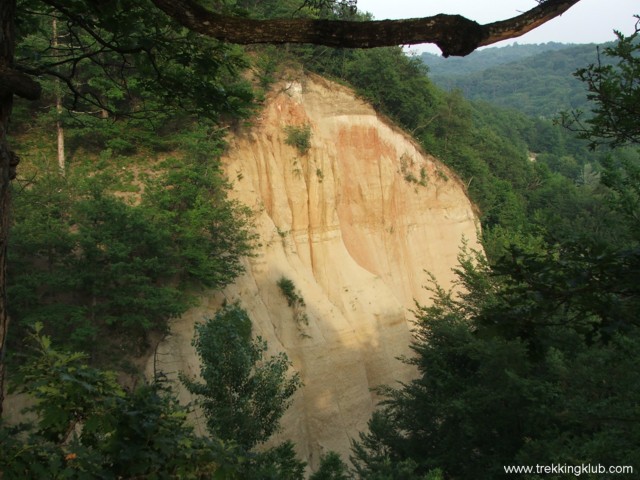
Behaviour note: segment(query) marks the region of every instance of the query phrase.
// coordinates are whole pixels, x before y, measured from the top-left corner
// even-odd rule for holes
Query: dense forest
[[[197,435],[170,386],[160,378],[144,380],[134,362],[175,319],[193,305],[198,288],[224,289],[243,271],[240,261],[261,240],[252,235],[250,210],[227,197],[231,185],[219,165],[227,131],[252,118],[279,71],[293,64],[347,84],[413,136],[425,150],[440,158],[461,177],[480,214],[484,252],[462,250],[457,273],[461,289],[449,292],[432,282],[433,305],[416,305],[415,356],[407,360],[419,372],[415,381],[379,389],[384,399],[347,459],[329,452],[311,479],[506,479],[503,465],[625,465],[640,468],[639,407],[640,216],[639,100],[640,50],[636,33],[601,49],[602,63],[593,48],[567,60],[565,48],[529,56],[526,61],[563,62],[562,81],[580,84],[582,114],[568,107],[555,123],[548,117],[559,112],[504,109],[465,98],[465,91],[438,88],[421,59],[405,55],[400,47],[357,50],[310,46],[235,47],[185,31],[142,1],[126,10],[107,6],[88,25],[75,4],[68,9],[18,1],[18,57],[28,70],[42,74],[43,99],[15,104],[11,135],[23,158],[13,185],[14,208],[8,266],[11,327],[6,357],[12,389],[34,396],[29,424],[0,424],[1,478],[176,478],[301,479],[305,468],[289,442],[263,449],[300,384],[285,355],[266,357],[266,343],[253,335],[250,319],[240,304],[229,304],[197,328],[194,345],[204,365],[201,381],[183,378],[184,387],[200,397],[209,435]],[[328,18],[366,19],[348,3],[274,1],[234,3],[223,7],[262,18],[284,14]],[[63,131],[65,156],[59,156],[57,140]],[[584,478],[610,478],[585,472]],[[567,472],[549,478],[568,478]]]
[[[434,80],[440,77],[447,77],[472,74],[502,65],[521,61],[528,58],[549,52],[562,50],[576,45],[553,42],[549,42],[542,44],[520,44],[516,42],[511,45],[503,47],[489,47],[481,50],[477,50],[464,57],[443,58],[442,56],[426,52],[421,55],[422,61],[429,66],[430,75]]]
[[[577,70],[596,61],[607,62],[612,60],[605,56],[598,57],[599,51],[608,45],[584,44],[586,45],[543,44],[541,45],[518,45],[501,48],[490,48],[476,53],[468,58],[457,59],[457,66],[445,68],[435,56],[422,55],[423,61],[429,66],[430,76],[435,84],[447,90],[461,90],[466,98],[474,100],[485,100],[502,107],[515,109],[530,116],[552,119],[565,110],[589,110],[585,86],[572,75]],[[512,51],[511,55],[502,53]]]

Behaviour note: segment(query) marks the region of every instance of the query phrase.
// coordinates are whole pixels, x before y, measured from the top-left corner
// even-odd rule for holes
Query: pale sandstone
[[[239,300],[254,322],[254,332],[268,341],[272,351],[286,351],[305,383],[282,422],[283,429],[275,440],[292,439],[299,453],[315,469],[321,454],[331,449],[348,458],[351,440],[365,429],[377,399],[370,389],[375,386],[409,380],[414,372],[396,357],[409,354],[410,332],[414,299],[426,304],[430,295],[424,290],[429,270],[444,285],[450,284],[463,236],[473,248],[477,245],[477,218],[459,180],[436,159],[423,153],[415,142],[380,116],[348,89],[315,76],[301,76],[278,84],[252,127],[231,138],[224,166],[235,187],[233,196],[256,211],[256,226],[262,243],[255,257],[246,260],[246,273],[222,295],[202,295],[202,303],[173,324],[171,336],[159,346],[155,367],[172,374],[180,370],[195,375],[199,365],[190,344],[194,323],[212,314],[224,299]],[[297,324],[276,283],[283,276],[292,280],[306,303],[308,326]],[[311,125],[311,148],[305,156],[286,143],[285,126],[306,124]],[[422,168],[426,174],[426,187],[404,179],[408,172],[420,181]],[[189,401],[188,393],[181,391],[182,400]]]

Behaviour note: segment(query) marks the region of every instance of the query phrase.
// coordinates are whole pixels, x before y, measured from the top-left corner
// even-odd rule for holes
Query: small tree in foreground
[[[579,138],[588,140],[591,148],[604,144],[613,147],[640,144],[640,126],[637,120],[640,115],[640,85],[638,81],[640,77],[640,15],[635,15],[637,21],[634,34],[628,36],[616,31],[617,41],[614,45],[604,48],[603,53],[607,61],[603,62],[599,56],[597,63],[578,70],[574,75],[584,83],[588,92],[587,96],[593,103],[593,114],[584,119],[583,111],[564,113],[561,119],[564,126],[577,132]]]
[[[38,325],[31,336],[32,354],[20,369],[18,389],[34,398],[35,404],[28,409],[33,417],[32,423],[10,426],[0,422],[0,476],[3,480],[24,479],[144,479],[157,478],[248,480],[302,480],[305,465],[296,458],[292,443],[286,442],[264,452],[249,452],[232,439],[197,436],[187,420],[187,410],[179,404],[167,386],[159,382],[144,385],[129,393],[117,383],[115,373],[98,369],[87,364],[85,354],[61,351],[53,347],[50,339],[42,334],[42,326]]]
[[[287,375],[291,364],[284,352],[264,359],[268,344],[259,337],[251,339],[251,321],[246,312],[237,303],[223,308],[211,319],[196,326],[196,335],[193,342],[201,361],[201,381],[189,379],[183,376],[182,381],[190,392],[201,397],[201,404],[207,419],[209,433],[223,440],[233,440],[248,450],[265,441],[277,430],[279,421],[291,402],[291,398],[301,384],[299,374]]]
[[[12,427],[0,423],[0,472],[3,479],[120,478],[208,478],[225,465],[237,471],[239,457],[233,444],[197,437],[186,421],[188,412],[179,406],[169,391],[160,384],[145,385],[132,392],[127,392],[117,383],[115,373],[100,370],[87,365],[85,354],[64,352],[53,347],[49,338],[42,335],[42,326],[37,326],[31,337],[34,353],[20,369],[19,389],[35,398],[35,404],[29,409],[34,418],[33,423]]]

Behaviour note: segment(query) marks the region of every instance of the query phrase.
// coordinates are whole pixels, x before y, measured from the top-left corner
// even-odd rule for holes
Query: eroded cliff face
[[[180,370],[195,375],[199,365],[190,344],[194,323],[212,315],[224,299],[239,300],[254,321],[254,332],[267,340],[272,351],[285,351],[305,382],[283,420],[278,440],[291,439],[296,443],[299,454],[315,469],[321,454],[331,449],[348,457],[351,439],[364,429],[377,401],[371,387],[409,380],[414,372],[396,357],[409,354],[413,301],[428,302],[426,269],[445,285],[450,284],[463,236],[473,246],[477,245],[477,222],[471,205],[456,177],[434,158],[424,154],[410,138],[390,125],[348,89],[314,76],[300,76],[295,80],[278,83],[254,125],[232,139],[224,164],[233,185],[235,197],[256,211],[256,223],[261,243],[256,256],[246,260],[246,273],[222,295],[202,295],[202,304],[174,323],[171,336],[159,346],[154,368],[170,373]],[[311,128],[310,149],[305,155],[286,143],[286,127],[306,125]],[[283,277],[292,280],[307,306],[295,312],[288,304],[276,283]],[[308,322],[300,321],[304,313]]]

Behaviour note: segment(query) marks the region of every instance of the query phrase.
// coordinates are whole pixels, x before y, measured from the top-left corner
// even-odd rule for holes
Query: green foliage
[[[587,85],[588,97],[594,104],[593,115],[583,121],[582,111],[564,115],[563,122],[567,127],[577,130],[579,137],[589,140],[592,148],[600,144],[607,144],[613,147],[629,144],[640,144],[640,129],[637,120],[640,115],[637,108],[640,97],[640,87],[637,82],[640,77],[640,38],[637,31],[628,37],[617,32],[618,39],[615,44],[604,49],[604,59],[598,58],[598,63],[578,70],[574,75]],[[616,62],[613,66],[612,61]]]
[[[467,102],[459,91],[444,94],[432,85],[419,59],[406,57],[399,48],[362,51],[295,46],[310,68],[352,83],[365,98],[416,136],[424,147],[455,168],[481,210],[485,241],[492,265],[480,258],[462,258],[457,295],[434,286],[435,304],[417,308],[416,356],[409,361],[421,375],[401,388],[382,388],[386,400],[354,447],[353,465],[360,478],[501,478],[503,464],[566,463],[639,464],[637,428],[638,365],[640,260],[637,247],[640,174],[637,151],[616,151],[605,163],[544,121]],[[113,171],[78,170],[65,178],[54,173],[42,176],[18,194],[10,270],[13,317],[22,332],[38,321],[65,342],[94,352],[95,340],[117,336],[135,341],[152,329],[161,331],[190,304],[189,287],[203,285],[222,289],[242,270],[241,257],[249,253],[254,239],[248,230],[250,212],[226,198],[227,184],[215,159],[223,148],[219,132],[208,125],[166,138],[188,119],[177,110],[213,117],[244,116],[250,108],[252,93],[239,74],[246,64],[238,50],[189,33],[149,13],[155,11],[148,2],[122,2],[105,7],[82,1],[68,5],[63,28],[70,41],[56,58],[48,56],[51,16],[44,3],[21,2],[19,60],[30,69],[70,75],[84,90],[64,99],[67,106],[84,113],[66,117],[72,152],[100,151],[99,168],[137,151],[180,148],[186,158],[166,160],[158,175],[148,174],[143,197],[129,202],[112,193],[127,190],[132,178],[107,178]],[[146,386],[130,394],[117,385],[114,375],[87,366],[82,355],[55,352],[46,338],[37,333],[38,356],[23,367],[21,386],[41,399],[33,409],[38,421],[33,427],[0,428],[0,467],[7,478],[118,478],[130,476],[157,478],[303,478],[303,468],[289,442],[258,453],[251,450],[270,436],[300,383],[285,355],[265,359],[266,342],[251,337],[251,323],[242,308],[232,304],[198,328],[194,344],[203,362],[202,380],[183,379],[190,390],[200,395],[212,438],[198,439],[184,421],[186,413],[159,386]],[[637,43],[621,36],[619,44],[604,53],[621,57],[619,65],[590,67],[580,73],[599,106],[583,131],[590,140],[616,145],[637,142],[637,120],[621,114],[611,100],[624,99],[624,109],[636,111]],[[240,2],[216,6],[263,18],[284,10],[295,11],[301,2]],[[348,6],[314,1],[295,15],[361,18]],[[262,50],[257,74],[264,89],[269,85],[283,50]],[[348,470],[338,456],[328,454],[313,478],[347,478]],[[304,155],[309,150],[311,131],[307,125],[288,129],[286,141]],[[277,282],[295,315],[301,314],[305,302],[289,279]],[[87,26],[110,39],[112,48],[105,50],[89,39]],[[426,182],[426,174],[417,175],[403,171],[410,182]],[[556,54],[547,56],[557,69],[568,65]],[[47,102],[56,86],[45,82]],[[136,119],[136,123],[120,123],[120,114]],[[536,80],[527,68],[511,68]]]
[[[285,132],[286,136],[285,143],[297,149],[301,155],[305,155],[310,150],[311,129],[309,124],[301,126],[285,126]]]
[[[20,118],[14,118],[25,159],[34,158],[33,165],[21,164],[23,188],[16,187],[9,266],[12,326],[11,349],[17,348],[28,327],[40,321],[57,342],[91,353],[92,360],[114,364],[120,357],[109,350],[115,345],[137,353],[146,347],[145,339],[151,331],[165,332],[168,320],[179,315],[194,303],[191,287],[223,288],[243,270],[239,259],[249,254],[255,237],[249,232],[250,211],[225,197],[229,186],[216,160],[222,150],[221,130],[214,125],[247,116],[254,110],[254,96],[250,84],[240,73],[249,66],[241,49],[184,30],[147,1],[128,1],[112,3],[108,8],[84,1],[52,6],[42,2],[17,1],[16,63],[43,81],[43,100],[17,109]],[[65,128],[67,176],[37,163],[52,149],[51,130],[58,120]],[[152,166],[140,161],[143,153],[171,150],[186,158]],[[52,106],[60,93],[64,111],[60,114]],[[156,173],[143,172],[159,167]]]
[[[179,478],[189,479],[208,478],[265,480],[270,479],[302,480],[305,464],[296,459],[292,444],[288,442],[259,453],[248,452],[233,440],[223,441],[219,438],[197,437],[187,421],[187,411],[180,407],[170,391],[160,383],[142,386],[130,393],[117,384],[115,373],[102,371],[88,366],[84,355],[55,350],[39,325],[31,337],[35,355],[20,367],[19,390],[31,394],[38,402],[29,410],[35,414],[35,423],[11,427],[0,423],[0,469],[5,479],[122,478]]]
[[[124,116],[134,118],[141,122],[165,122],[179,111],[219,120],[222,115],[245,115],[250,111],[253,98],[250,85],[239,74],[248,65],[240,49],[188,31],[172,21],[149,1],[124,0],[104,8],[89,1],[77,1],[63,6],[52,6],[40,1],[19,1],[17,7],[17,62],[30,72],[62,79],[64,106],[73,114],[64,117],[69,121],[81,123],[92,117],[99,118],[107,113],[112,119]],[[52,16],[57,17],[57,38],[53,39]],[[58,87],[48,83],[47,91],[52,92]],[[58,43],[58,48],[52,49],[52,41]],[[126,140],[121,145],[128,149]]]
[[[219,442],[198,438],[186,423],[186,411],[178,406],[170,394],[159,385],[146,385],[129,394],[116,383],[114,373],[101,371],[86,365],[83,354],[65,353],[52,348],[49,338],[41,334],[38,326],[32,340],[36,354],[20,368],[19,389],[33,395],[37,402],[30,410],[36,414],[36,424],[13,427],[0,425],[0,443],[3,453],[0,457],[0,469],[6,479],[31,478],[128,478],[133,477],[156,478],[200,478],[213,472],[235,455],[231,448]]]
[[[37,184],[16,196],[16,211],[9,270],[11,280],[12,312],[19,325],[25,328],[39,320],[60,339],[77,348],[86,349],[105,329],[127,334],[132,342],[143,337],[150,329],[165,330],[167,319],[183,312],[190,304],[176,289],[159,283],[170,279],[173,273],[160,259],[168,255],[166,234],[149,219],[146,211],[128,205],[106,191],[106,179],[97,177],[85,181],[77,178],[65,179],[53,173]],[[58,201],[66,189],[67,194],[63,201]],[[45,224],[51,228],[43,230]]]
[[[286,299],[289,307],[293,307],[297,306],[304,307],[305,305],[304,299],[302,298],[296,290],[295,285],[293,281],[283,276],[278,280],[277,284],[281,291],[283,295]]]
[[[201,362],[201,381],[183,377],[183,382],[189,391],[200,396],[200,403],[206,416],[208,429],[211,434],[224,440],[233,440],[248,450],[265,441],[277,430],[280,418],[291,402],[291,398],[301,383],[298,374],[287,376],[291,364],[284,353],[264,359],[268,344],[259,337],[254,340],[251,336],[251,322],[246,312],[236,303],[219,310],[214,317],[196,326],[196,335],[193,342]]]
[[[544,45],[521,45],[487,49],[453,61],[440,62],[430,57],[425,60],[430,67],[431,76],[435,84],[447,90],[461,89],[467,99],[488,101],[497,106],[518,110],[533,117],[552,118],[565,109],[585,108],[587,104],[583,86],[571,75],[575,70],[591,62],[596,52],[596,45],[573,45],[548,44]]]
[[[369,434],[360,433],[359,441],[354,441],[352,445],[353,454],[351,458],[358,479],[375,480],[423,480],[438,479],[438,476],[421,475],[418,471],[418,463],[410,458],[401,458],[384,444],[380,443],[377,433],[390,432],[396,427],[376,411],[369,422]]]
[[[249,231],[250,212],[236,202],[227,199],[228,185],[215,161],[207,163],[201,160],[205,155],[216,156],[216,149],[198,152],[185,143],[188,159],[168,161],[156,176],[149,177],[141,201],[133,203],[113,193],[124,186],[112,167],[91,175],[82,166],[76,166],[64,178],[59,172],[40,169],[31,185],[15,194],[15,210],[9,264],[11,311],[16,329],[13,342],[16,346],[28,327],[39,321],[56,340],[75,349],[89,351],[95,359],[112,363],[109,345],[121,343],[131,350],[144,348],[146,335],[151,331],[165,332],[168,320],[183,313],[194,301],[186,287],[203,285],[214,288],[224,288],[242,271],[241,258],[250,254],[255,236]],[[110,341],[96,342],[100,336]],[[203,140],[196,142],[202,149]]]
[[[72,213],[78,232],[76,239],[77,251],[81,252],[81,257],[70,265],[79,276],[77,293],[88,300],[88,316],[95,321],[111,326],[121,327],[129,332],[146,331],[152,328],[163,330],[166,326],[166,320],[183,312],[187,306],[176,289],[157,285],[158,280],[166,283],[173,273],[172,268],[160,260],[169,256],[167,232],[148,220],[148,213],[142,209],[132,208],[104,191],[103,186],[95,184],[87,197],[79,199]]]
[[[304,479],[305,463],[298,460],[295,455],[293,442],[287,441],[260,453],[249,453],[249,457],[253,459],[245,468],[239,471],[239,475],[233,478],[240,480],[300,480]]]
[[[433,121],[433,87],[425,75],[426,69],[418,59],[405,56],[400,48],[382,48],[367,50],[328,49],[320,47],[311,47],[306,50],[302,50],[307,66],[320,73],[348,81],[358,92],[378,110],[394,119],[409,130],[418,131]]]
[[[419,184],[422,186],[426,186],[428,181],[428,179],[427,172],[425,167],[421,167],[420,172],[420,177]]]
[[[309,321],[306,313],[304,310],[306,306],[304,300],[299,291],[296,291],[293,281],[283,276],[278,280],[277,284],[286,300],[288,305],[293,311],[294,319],[300,328],[307,326]]]
[[[407,183],[412,183],[423,186],[427,186],[427,173],[425,167],[421,167],[420,172],[420,181],[409,168],[410,167],[409,162],[411,162],[411,166],[414,164],[406,154],[403,154],[400,158],[400,171],[403,175],[404,179]]]
[[[320,465],[317,471],[310,476],[310,480],[349,480],[350,478],[348,468],[346,464],[336,452],[330,451],[327,454],[322,456],[320,460]]]
[[[124,392],[117,383],[114,373],[98,371],[82,363],[85,358],[82,354],[66,354],[53,349],[49,338],[41,335],[42,325],[37,323],[32,338],[37,354],[33,361],[20,369],[19,383],[21,388],[31,393],[38,402],[28,410],[35,412],[39,419],[39,433],[49,440],[56,442],[64,442],[73,432],[69,429],[79,422],[84,422],[90,418],[90,426],[103,427],[109,421],[110,407],[108,403],[115,399],[124,397]],[[99,403],[104,399],[106,403]]]
[[[150,209],[151,217],[168,236],[168,246],[174,255],[169,263],[176,271],[179,279],[186,284],[194,283],[217,289],[224,288],[245,270],[240,261],[245,256],[250,255],[256,238],[249,230],[251,211],[237,202],[227,199],[228,184],[223,176],[218,162],[206,162],[189,159],[185,161],[169,159],[162,166],[166,173],[151,181],[142,205]]]
[[[381,391],[388,397],[354,451],[361,472],[378,471],[386,463],[415,462],[415,473],[422,475],[438,467],[453,478],[503,478],[502,465],[570,461],[580,463],[637,464],[640,454],[631,417],[636,408],[633,402],[640,379],[632,365],[636,361],[640,330],[636,313],[640,305],[640,292],[635,286],[640,278],[640,258],[637,251],[597,252],[576,244],[535,256],[514,251],[511,259],[503,259],[493,270],[471,258],[464,259],[458,274],[463,291],[455,295],[434,286],[434,305],[419,308],[415,357],[407,361],[417,367],[421,376],[400,389],[386,388]]]

